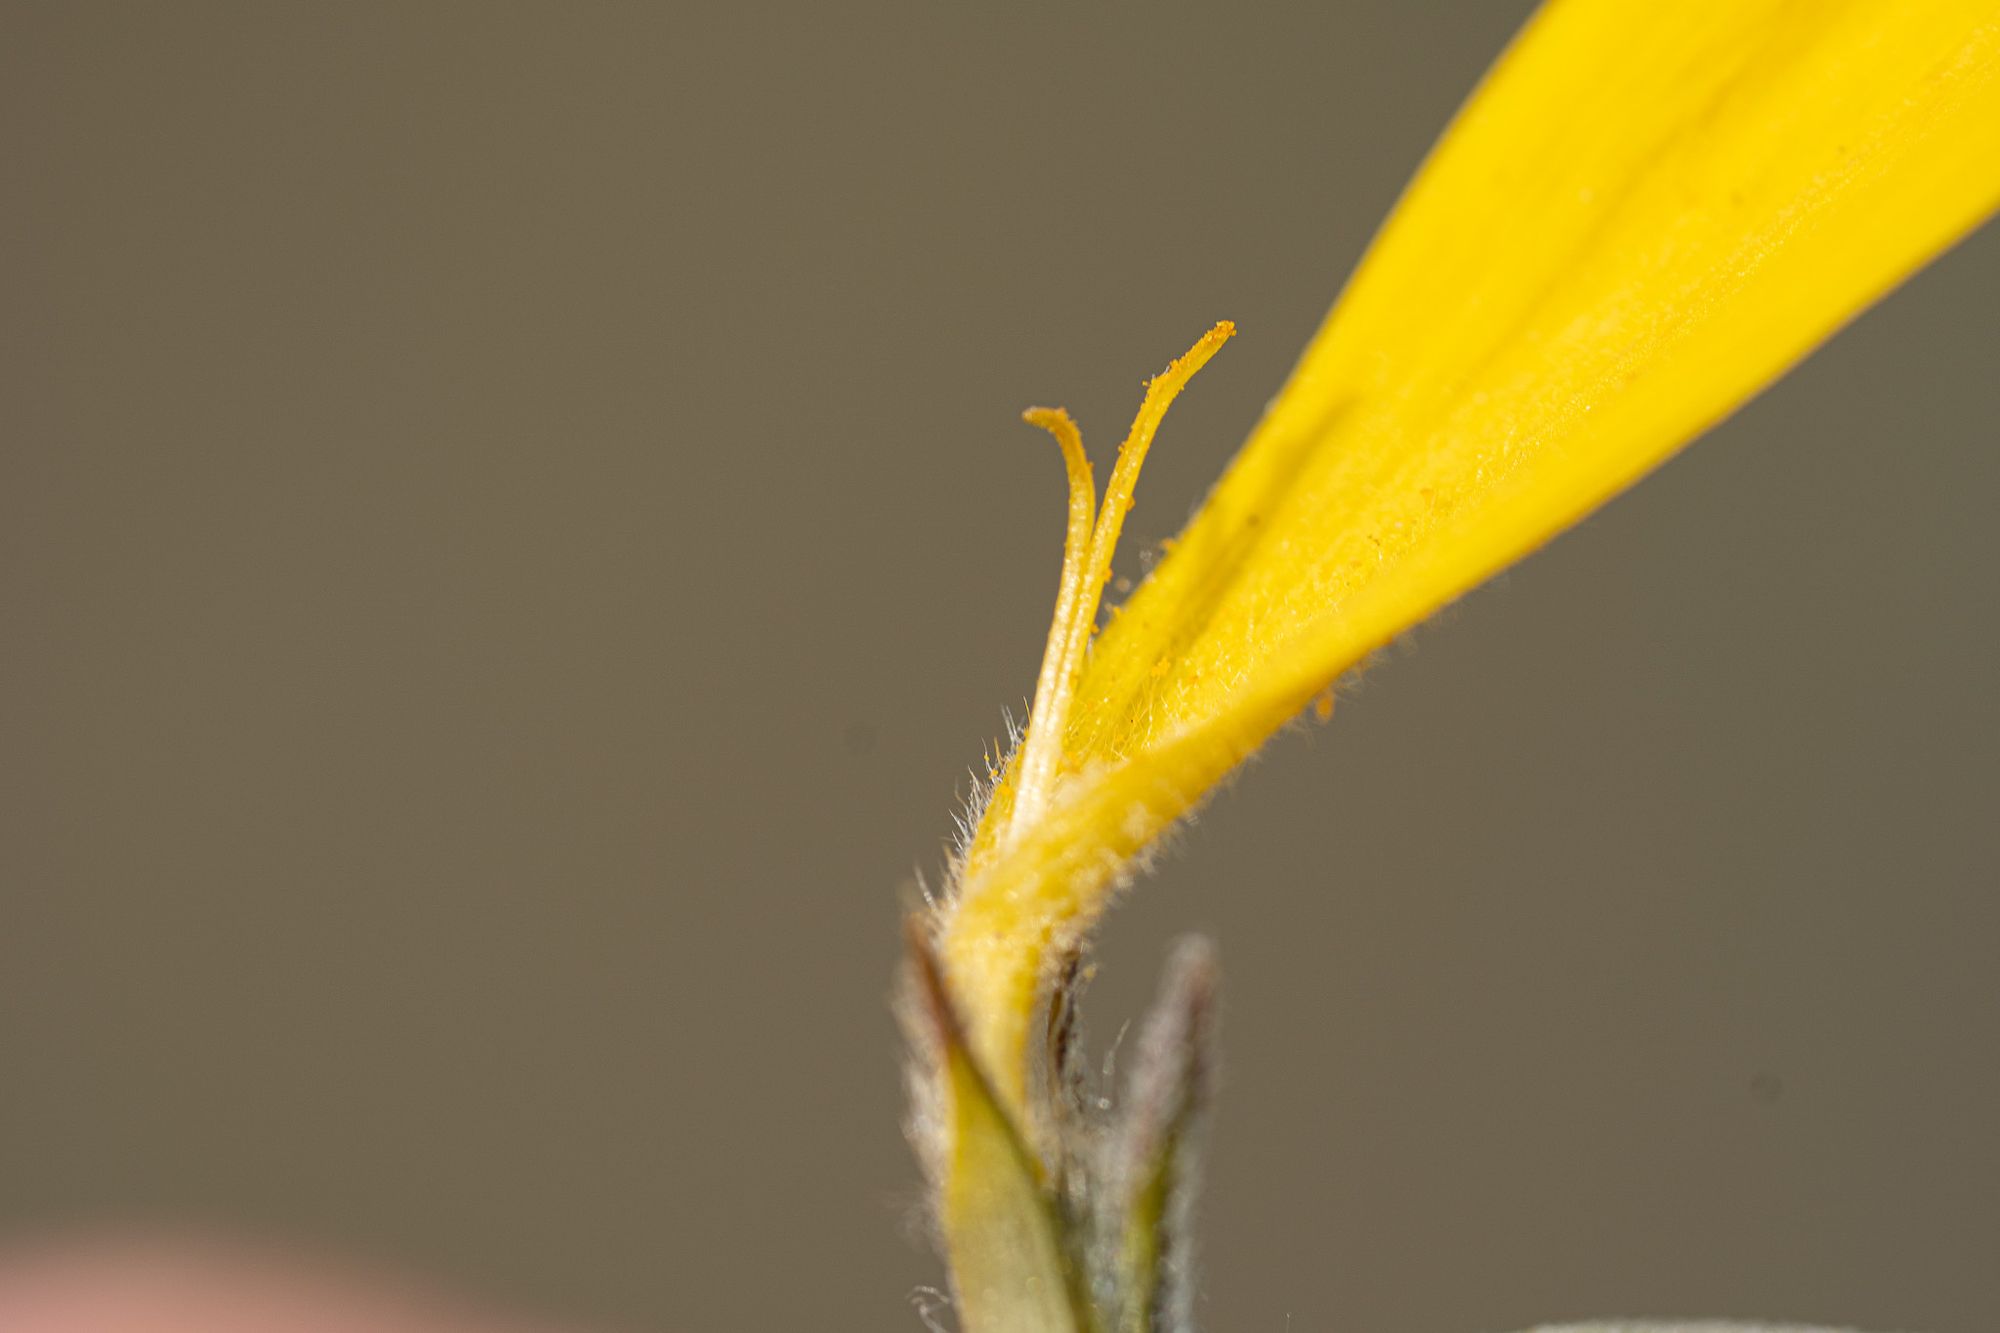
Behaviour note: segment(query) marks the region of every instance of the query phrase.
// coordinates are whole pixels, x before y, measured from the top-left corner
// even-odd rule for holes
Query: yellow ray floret
[[[2000,202],[2000,0],[1678,0],[1556,0],[1533,21],[1450,128],[1243,451],[1168,556],[1093,645],[1090,623],[1143,444],[1117,466],[1086,551],[1067,578],[1027,744],[987,811],[942,922],[941,952],[977,1057],[1016,1116],[1023,1111],[1030,1025],[1048,960],[1092,921],[1124,867],[1243,758],[1365,654],[1581,517],[1757,392],[1865,306],[1977,224]],[[1149,439],[1171,391],[1143,410],[1133,437]]]

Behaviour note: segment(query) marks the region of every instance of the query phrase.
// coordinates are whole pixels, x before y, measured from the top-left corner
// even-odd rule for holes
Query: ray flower
[[[1177,1326],[1169,1238],[1212,978],[1204,955],[1175,966],[1126,1126],[1078,1129],[1063,1094],[1069,971],[1105,902],[1151,845],[1249,754],[1373,650],[1584,516],[1743,402],[2000,205],[2000,0],[1553,0],[1529,23],[1458,116],[1395,210],[1288,382],[1172,550],[1101,631],[1098,605],[1139,470],[1170,403],[1234,330],[1221,324],[1153,380],[1100,498],[1077,426],[1057,408],[1026,414],[1056,438],[1071,486],[1063,576],[1028,727],[988,795],[941,904],[913,926],[921,1049],[919,1138],[930,1163],[962,1316],[971,1333]]]

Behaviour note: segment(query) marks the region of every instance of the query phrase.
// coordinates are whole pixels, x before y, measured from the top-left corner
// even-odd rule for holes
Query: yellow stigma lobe
[[[1055,438],[1063,456],[1069,487],[1069,513],[1059,590],[1021,755],[1017,795],[1010,816],[1009,837],[1032,824],[1044,807],[1055,780],[1062,739],[1061,730],[1074,689],[1076,675],[1069,669],[1071,641],[1080,634],[1086,637],[1095,612],[1095,596],[1089,596],[1090,607],[1079,619],[1079,608],[1085,604],[1084,567],[1091,541],[1096,502],[1094,477],[1076,423],[1063,408],[1029,408],[1022,419],[1046,430]]]

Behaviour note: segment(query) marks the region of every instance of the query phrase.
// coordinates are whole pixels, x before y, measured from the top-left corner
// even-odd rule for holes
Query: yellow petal
[[[1046,959],[1089,923],[1132,858],[1334,678],[1390,638],[1583,516],[1736,407],[2000,204],[2000,0],[1678,0],[1557,0],[1536,17],[1468,105],[1414,183],[1277,401],[1179,542],[1094,646],[1068,716],[1060,784],[1030,827],[976,839],[944,923],[943,953],[978,1056],[1017,1115],[1023,1110],[1029,1025]]]

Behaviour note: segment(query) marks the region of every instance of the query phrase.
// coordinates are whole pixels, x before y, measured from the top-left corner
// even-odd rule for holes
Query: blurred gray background
[[[1121,569],[1178,526],[1270,395],[1420,156],[1527,6],[1372,2],[1277,6],[7,5],[0,12],[0,784],[0,1239],[190,1226],[375,1260],[584,1327],[917,1330],[910,1291],[942,1279],[916,1228],[889,1000],[900,886],[931,868],[982,745],[1030,692],[1060,556],[1061,471],[1020,407],[1063,401],[1107,450],[1150,374],[1221,316],[1244,331],[1177,406],[1151,462]],[[1218,1330],[1474,1333],[1583,1314],[1731,1314],[1973,1333],[2000,1327],[2000,858],[1995,604],[2000,232],[1967,243],[1656,478],[1393,652],[1323,729],[1281,740],[1110,922],[1090,1014],[1102,1045],[1143,1004],[1173,934],[1212,932],[1227,972],[1226,1081],[1205,1215],[1204,1321]]]

